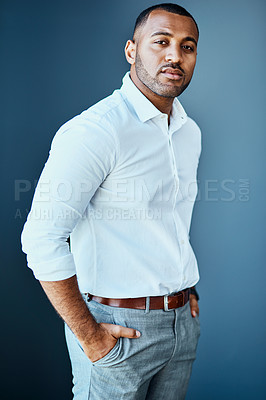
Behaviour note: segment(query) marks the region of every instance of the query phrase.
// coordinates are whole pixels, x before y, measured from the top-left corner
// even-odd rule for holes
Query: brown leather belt
[[[149,300],[149,309],[162,309],[166,311],[184,306],[188,302],[189,298],[190,288],[168,295],[158,296],[132,298],[114,299],[95,296],[88,293],[84,294],[88,296],[88,301],[93,300],[99,303],[110,306],[115,307],[125,308],[140,309],[146,309],[148,298]]]

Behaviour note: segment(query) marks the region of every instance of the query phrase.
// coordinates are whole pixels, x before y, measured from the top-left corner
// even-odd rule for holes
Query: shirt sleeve
[[[84,213],[91,199],[95,192],[115,165],[116,153],[116,141],[111,129],[97,122],[76,117],[61,127],[54,137],[47,161],[40,176],[34,195],[32,205],[21,235],[22,250],[27,256],[27,262],[37,279],[47,281],[56,281],[69,278],[76,273],[75,263],[67,241],[69,236]]]

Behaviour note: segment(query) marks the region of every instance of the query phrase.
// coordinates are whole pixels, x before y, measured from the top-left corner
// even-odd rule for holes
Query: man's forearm
[[[41,284],[47,296],[59,315],[64,320],[82,344],[93,346],[94,337],[99,327],[97,323],[94,319],[80,293],[77,281],[76,275],[68,279],[60,281],[40,281]]]
[[[96,361],[106,355],[115,345],[119,337],[138,338],[141,334],[136,330],[131,328],[123,327],[119,325],[103,323],[97,323],[94,319],[80,293],[76,276],[74,276],[68,279],[60,281],[40,281],[43,288],[49,299],[58,313],[63,319],[78,339],[85,353],[92,362]]]

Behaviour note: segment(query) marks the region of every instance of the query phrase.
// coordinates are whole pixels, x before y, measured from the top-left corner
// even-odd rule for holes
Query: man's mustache
[[[177,70],[178,73],[178,71],[180,72],[184,75],[186,75],[184,69],[183,71],[183,67],[182,69],[179,64],[175,63],[169,63],[164,65],[160,68],[159,72],[163,71],[162,70],[162,69],[169,68]]]

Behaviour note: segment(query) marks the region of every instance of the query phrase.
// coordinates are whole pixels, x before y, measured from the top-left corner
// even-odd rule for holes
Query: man
[[[103,399],[184,399],[190,376],[200,332],[197,295],[192,289],[199,279],[197,262],[189,241],[189,230],[193,206],[197,192],[196,176],[201,147],[200,131],[197,125],[188,117],[177,98],[190,83],[196,62],[198,29],[193,17],[182,7],[172,4],[162,4],[143,11],[136,21],[133,39],[126,43],[125,54],[131,68],[124,78],[121,89],[69,121],[60,128],[53,140],[48,160],[44,168],[34,195],[33,204],[22,234],[23,251],[27,253],[28,264],[41,284],[52,304],[65,322],[67,343],[72,364],[75,400]],[[67,242],[70,235],[71,252]]]

